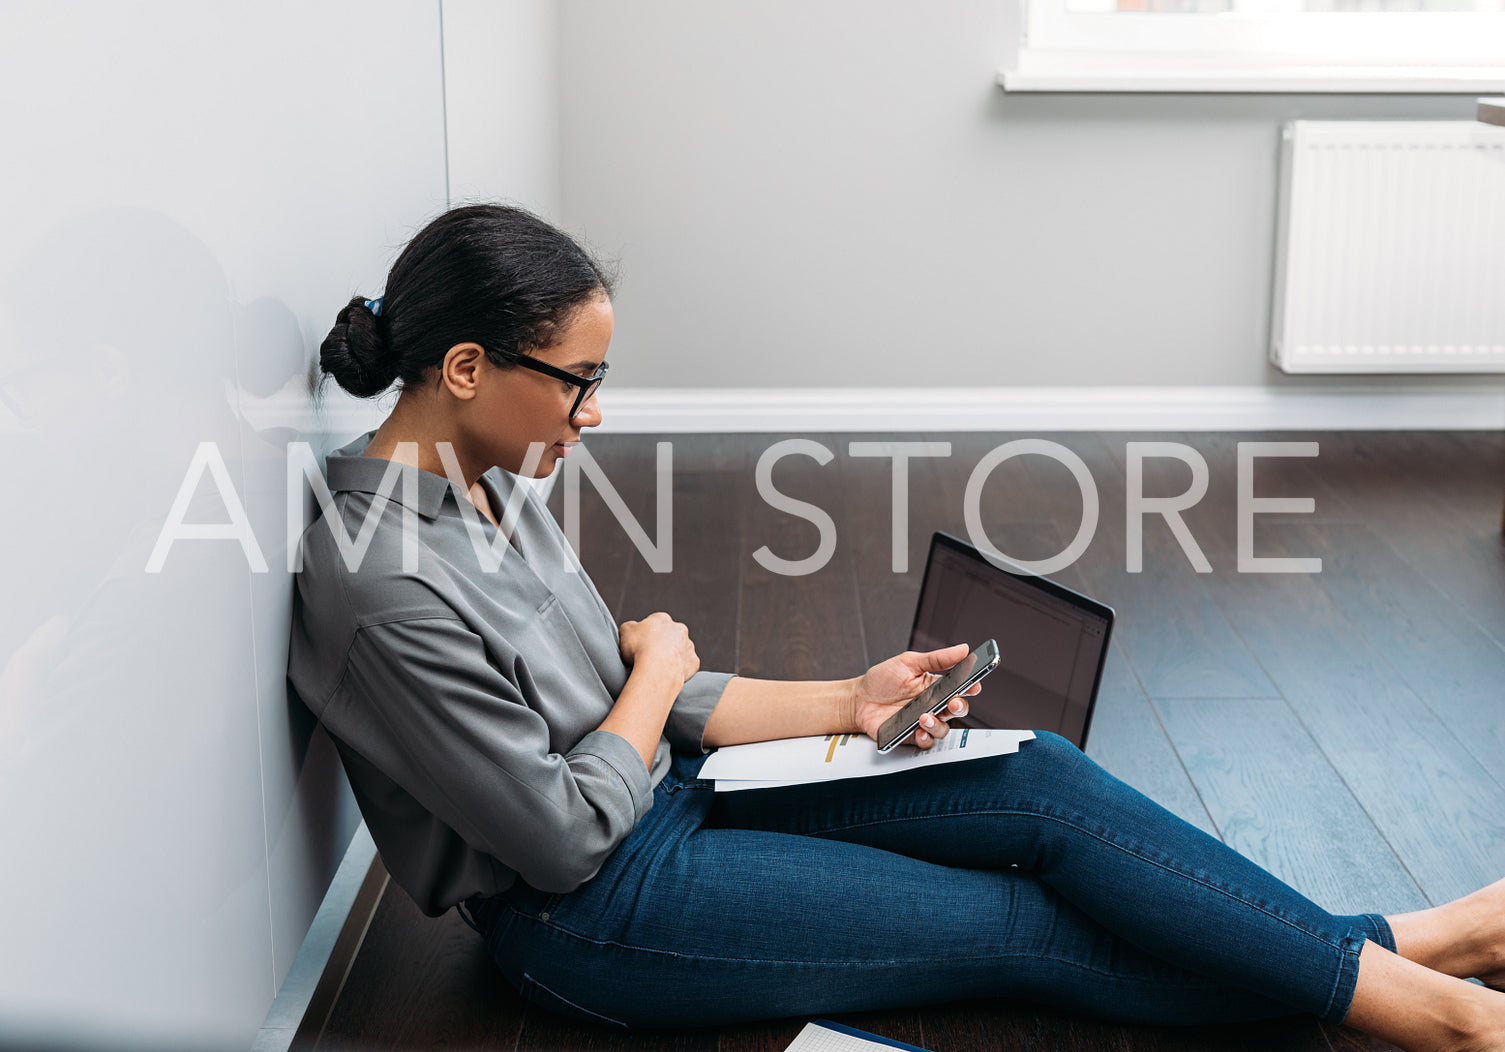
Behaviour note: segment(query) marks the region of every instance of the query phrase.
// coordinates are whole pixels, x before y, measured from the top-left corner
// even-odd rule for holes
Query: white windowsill
[[[1237,59],[1220,65],[1175,63],[1162,56],[1128,54],[1115,56],[1023,51],[1017,69],[1000,69],[997,82],[1008,92],[1113,93],[1335,93],[1358,94],[1481,94],[1505,92],[1505,67],[1337,66],[1284,66]]]

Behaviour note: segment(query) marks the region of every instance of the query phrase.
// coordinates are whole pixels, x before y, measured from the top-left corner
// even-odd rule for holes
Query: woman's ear
[[[440,384],[458,398],[466,401],[475,397],[480,381],[481,374],[489,363],[481,346],[472,342],[455,344],[447,352],[441,364],[440,373]]]

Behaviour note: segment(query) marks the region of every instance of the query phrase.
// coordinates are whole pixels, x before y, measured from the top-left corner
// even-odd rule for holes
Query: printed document
[[[785,739],[723,747],[707,758],[698,777],[715,781],[716,792],[737,791],[888,774],[915,768],[1017,752],[1022,742],[1035,738],[1033,731],[954,728],[927,751],[913,746],[899,746],[885,754],[879,753],[875,741],[864,735],[832,735]]]

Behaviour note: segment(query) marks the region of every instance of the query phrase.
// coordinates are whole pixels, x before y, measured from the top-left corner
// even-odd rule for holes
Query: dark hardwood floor
[[[1332,911],[1402,912],[1446,900],[1505,875],[1505,557],[1499,526],[1505,438],[1496,433],[1044,434],[1081,457],[1097,485],[1101,518],[1086,554],[1054,577],[1116,606],[1119,619],[1088,752],[1104,766],[1196,825],[1211,831]],[[904,647],[932,530],[964,535],[968,480],[982,457],[1017,434],[809,436],[835,454],[825,465],[798,453],[777,462],[771,481],[781,494],[819,506],[833,519],[836,545],[826,566],[806,576],[782,576],[753,558],[763,546],[788,561],[811,556],[822,538],[815,523],[777,510],[760,497],[754,469],[761,454],[787,435],[673,436],[673,573],[655,574],[587,481],[581,485],[581,559],[620,620],[666,609],[688,624],[705,666],[775,679],[847,677]],[[786,1047],[804,1019],[707,1031],[623,1033],[580,1026],[528,1005],[507,988],[460,917],[424,918],[398,888],[389,885],[327,1021],[307,1019],[297,1044],[322,1049],[687,1050],[769,1052]],[[949,1006],[842,1017],[852,1025],[942,1052],[1009,1050],[1377,1050],[1391,1046],[1302,1017],[1231,1027],[1179,1029],[1119,1026],[1013,1002],[965,1002]],[[993,542],[1015,558],[1040,559],[1061,551],[1077,532],[1084,500],[1068,468],[1039,455],[1011,459],[988,475],[978,506]],[[1163,518],[1145,518],[1143,572],[1126,573],[1125,501],[1131,442],[1181,442],[1206,458],[1208,494],[1182,517],[1213,572],[1197,573]],[[1263,513],[1251,521],[1255,557],[1321,557],[1321,574],[1239,573],[1238,443],[1317,441],[1319,456],[1255,460],[1255,496],[1315,498],[1315,514]],[[589,448],[644,529],[653,536],[655,436],[593,436]],[[906,571],[893,572],[891,460],[849,455],[851,441],[951,442],[951,456],[910,460]],[[1193,472],[1176,458],[1145,459],[1143,494],[1170,498],[1188,489]],[[563,479],[550,504],[562,517]]]

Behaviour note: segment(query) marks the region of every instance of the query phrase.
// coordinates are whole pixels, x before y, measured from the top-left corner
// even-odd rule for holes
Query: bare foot
[[[1406,958],[1448,975],[1463,978],[1477,978],[1494,990],[1505,991],[1505,878],[1464,897],[1434,908],[1388,918],[1396,939],[1398,952]]]
[[[1458,1043],[1445,1046],[1460,1052],[1505,1052],[1505,996],[1491,991],[1480,991],[1481,1005],[1476,1006],[1477,1010],[1465,1033],[1460,1036]]]
[[[1469,919],[1473,921],[1480,936],[1479,959],[1471,974],[1489,987],[1497,991],[1505,991],[1505,879],[1501,879],[1460,900],[1460,905],[1467,904],[1470,908]]]
[[[1396,955],[1371,941],[1361,947],[1354,993],[1344,1024],[1389,1042],[1408,1052],[1505,1052],[1505,994],[1481,988]]]

